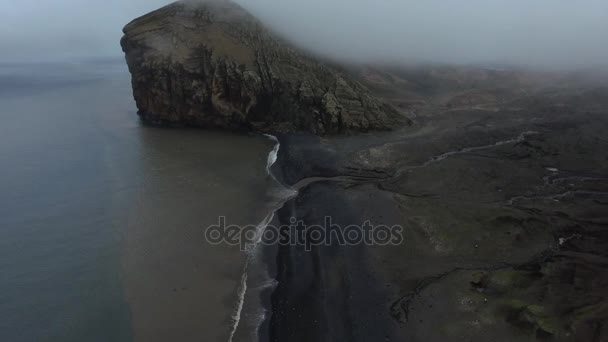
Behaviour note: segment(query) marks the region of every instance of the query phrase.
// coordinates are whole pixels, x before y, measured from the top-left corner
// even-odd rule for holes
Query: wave
[[[232,342],[233,339],[240,322],[241,317],[245,299],[245,295],[247,291],[247,277],[248,279],[247,266],[249,265],[245,264],[245,269],[241,277],[241,280],[238,291],[236,307],[235,310],[231,316],[231,322],[230,333],[228,341]]]
[[[255,239],[256,243],[248,246],[245,252],[247,256],[243,270],[240,284],[237,290],[237,300],[231,319],[230,332],[228,342],[232,342],[241,322],[243,314],[247,292],[249,288],[248,281],[250,280],[249,273],[254,267],[251,266],[258,262],[261,262],[259,254],[259,244],[266,228],[274,218],[276,211],[283,207],[286,202],[297,195],[297,191],[286,188],[279,182],[272,172],[271,169],[278,159],[278,153],[280,149],[280,143],[277,137],[266,134],[264,136],[275,142],[273,149],[268,154],[266,169],[267,173],[281,189],[277,196],[276,202],[270,211],[257,226]],[[256,336],[259,327],[265,319],[266,313],[263,308],[258,308],[253,321],[254,328]],[[276,286],[276,280],[270,279],[270,275],[266,275],[267,280],[258,287],[254,287],[259,291],[266,288]]]
[[[264,136],[274,141],[275,143],[273,149],[269,154],[267,160],[267,164],[266,169],[267,173],[273,180],[279,184],[281,184],[275,177],[271,170],[272,167],[276,162],[278,158],[278,153],[280,149],[280,142],[279,142],[277,137],[268,134],[264,134]]]

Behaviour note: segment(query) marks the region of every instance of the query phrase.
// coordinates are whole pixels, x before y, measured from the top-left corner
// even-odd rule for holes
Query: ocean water
[[[243,305],[239,301],[248,255],[235,246],[209,244],[204,239],[204,230],[224,215],[229,224],[260,224],[276,206],[278,183],[266,172],[270,154],[277,143],[263,136],[241,135],[190,129],[163,129],[142,124],[137,117],[130,87],[130,77],[122,61],[97,62],[0,66],[0,341],[228,341],[234,328],[235,314]]]

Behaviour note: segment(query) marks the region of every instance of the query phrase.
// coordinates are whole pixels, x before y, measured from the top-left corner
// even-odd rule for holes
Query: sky
[[[357,61],[430,62],[469,64],[521,65],[552,68],[608,67],[608,1],[603,0],[301,0],[236,0],[274,29],[301,46],[330,57]],[[0,0],[0,41],[2,48],[1,60],[47,60],[63,58],[121,56],[119,41],[122,27],[132,19],[170,2],[165,0]]]

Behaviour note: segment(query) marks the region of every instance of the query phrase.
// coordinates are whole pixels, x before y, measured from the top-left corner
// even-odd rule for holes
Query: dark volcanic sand
[[[339,225],[360,224],[369,218],[374,224],[403,225],[405,241],[399,246],[322,246],[307,252],[301,247],[279,247],[271,266],[276,266],[278,285],[271,298],[272,317],[267,323],[271,341],[438,341],[461,340],[486,341],[524,341],[541,339],[567,341],[605,341],[608,337],[608,140],[608,91],[604,88],[542,89],[495,100],[456,108],[437,103],[417,109],[417,125],[394,132],[334,138],[289,135],[281,137],[281,149],[275,171],[285,184],[293,184],[307,178],[324,177],[300,189],[299,195],[278,211],[278,220],[286,224],[293,215],[307,224],[322,224],[327,214]]]

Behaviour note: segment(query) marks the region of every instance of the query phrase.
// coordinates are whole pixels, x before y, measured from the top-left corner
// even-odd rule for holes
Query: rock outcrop
[[[406,121],[396,110],[376,98],[363,86],[344,73],[321,63],[292,47],[265,28],[257,19],[232,1],[176,2],[132,21],[125,28],[121,43],[132,77],[133,92],[141,118],[156,122],[218,128],[279,132],[305,131],[317,134],[390,129]]]

